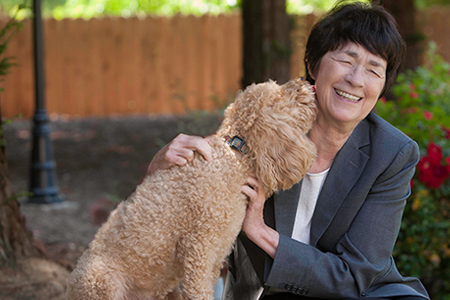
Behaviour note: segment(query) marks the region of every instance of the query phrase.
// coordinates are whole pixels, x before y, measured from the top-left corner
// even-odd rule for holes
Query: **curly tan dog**
[[[297,79],[280,86],[273,81],[250,86],[238,95],[234,103],[226,109],[224,121],[216,134],[210,141],[213,152],[213,160],[209,163],[197,152],[193,161],[182,167],[176,166],[166,170],[160,170],[145,178],[132,195],[112,212],[108,220],[99,230],[89,248],[80,259],[69,280],[68,299],[197,299],[206,300],[213,299],[213,288],[225,257],[231,252],[232,246],[242,226],[248,200],[240,191],[246,179],[253,175],[262,182],[267,197],[280,189],[287,189],[300,180],[311,166],[315,156],[315,146],[306,136],[317,114],[313,93],[308,83]]]

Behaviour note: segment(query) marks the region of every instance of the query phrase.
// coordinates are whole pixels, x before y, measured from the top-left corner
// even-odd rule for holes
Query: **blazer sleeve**
[[[393,267],[391,256],[400,227],[402,215],[406,201],[410,194],[410,181],[414,174],[415,167],[419,159],[419,150],[417,144],[410,139],[398,152],[388,167],[377,176],[362,205],[345,234],[341,237],[334,250],[326,252],[284,236],[280,236],[278,249],[270,271],[266,279],[266,285],[310,297],[334,299],[348,297],[357,297],[365,296],[369,288],[377,284]]]

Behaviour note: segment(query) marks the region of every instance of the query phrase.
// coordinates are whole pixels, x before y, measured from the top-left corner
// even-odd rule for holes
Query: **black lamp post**
[[[57,203],[62,202],[57,186],[55,173],[56,165],[53,158],[53,154],[50,136],[49,120],[45,106],[45,85],[44,62],[43,31],[41,9],[41,0],[33,0],[33,11],[34,15],[33,22],[33,28],[34,34],[33,38],[34,44],[35,78],[36,105],[33,120],[33,141],[32,156],[30,178],[30,193],[33,195],[28,198],[28,202],[42,204]]]

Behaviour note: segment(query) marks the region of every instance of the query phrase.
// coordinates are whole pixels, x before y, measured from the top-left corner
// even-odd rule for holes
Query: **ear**
[[[315,158],[316,154],[315,146],[304,133],[297,127],[293,127],[286,123],[274,123],[276,127],[262,127],[258,126],[259,129],[257,135],[259,141],[251,141],[252,147],[252,151],[256,164],[256,177],[262,182],[266,189],[266,194],[267,198],[271,194],[281,189],[285,190],[290,188],[296,183],[300,181],[310,168]]]
[[[271,93],[274,101],[260,110],[258,118],[253,128],[254,132],[246,138],[256,162],[256,176],[267,188],[267,193],[289,188],[300,180],[310,168],[316,156],[315,145],[308,139],[307,134],[312,126],[316,116],[317,110],[315,103],[315,98],[309,83],[296,78],[281,86],[281,93],[274,92],[264,95],[268,98]]]

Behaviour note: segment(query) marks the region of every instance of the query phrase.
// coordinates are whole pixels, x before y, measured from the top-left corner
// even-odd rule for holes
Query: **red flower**
[[[415,85],[411,83],[409,85],[410,90],[413,91],[416,89]]]
[[[437,164],[435,163],[437,158],[442,156],[441,150],[438,146],[434,144],[430,144],[429,149],[433,155],[433,157],[429,156],[425,156],[421,158],[418,164],[418,174],[419,180],[431,188],[438,188],[449,178],[450,174],[450,167],[448,166],[441,165],[439,160]],[[450,157],[445,161],[450,162]]]
[[[442,150],[438,145],[432,142],[431,142],[428,147],[427,150],[427,155],[428,153],[430,163],[436,166],[440,166],[443,157]]]
[[[450,140],[450,128],[448,128],[443,125],[441,125],[442,129],[445,133],[445,138],[448,140]]]
[[[419,95],[417,92],[411,92],[410,95],[411,98],[416,99],[420,96]]]
[[[423,115],[426,120],[431,120],[433,118],[433,114],[431,112],[427,111],[423,111]]]
[[[407,111],[405,112],[413,114],[418,112],[418,108],[416,107],[411,107],[405,110]]]
[[[428,177],[433,176],[432,164],[431,163],[428,156],[425,156],[421,158],[417,166],[417,167],[419,171],[419,179],[424,182],[425,181],[421,179],[421,175],[423,179],[424,178]]]

